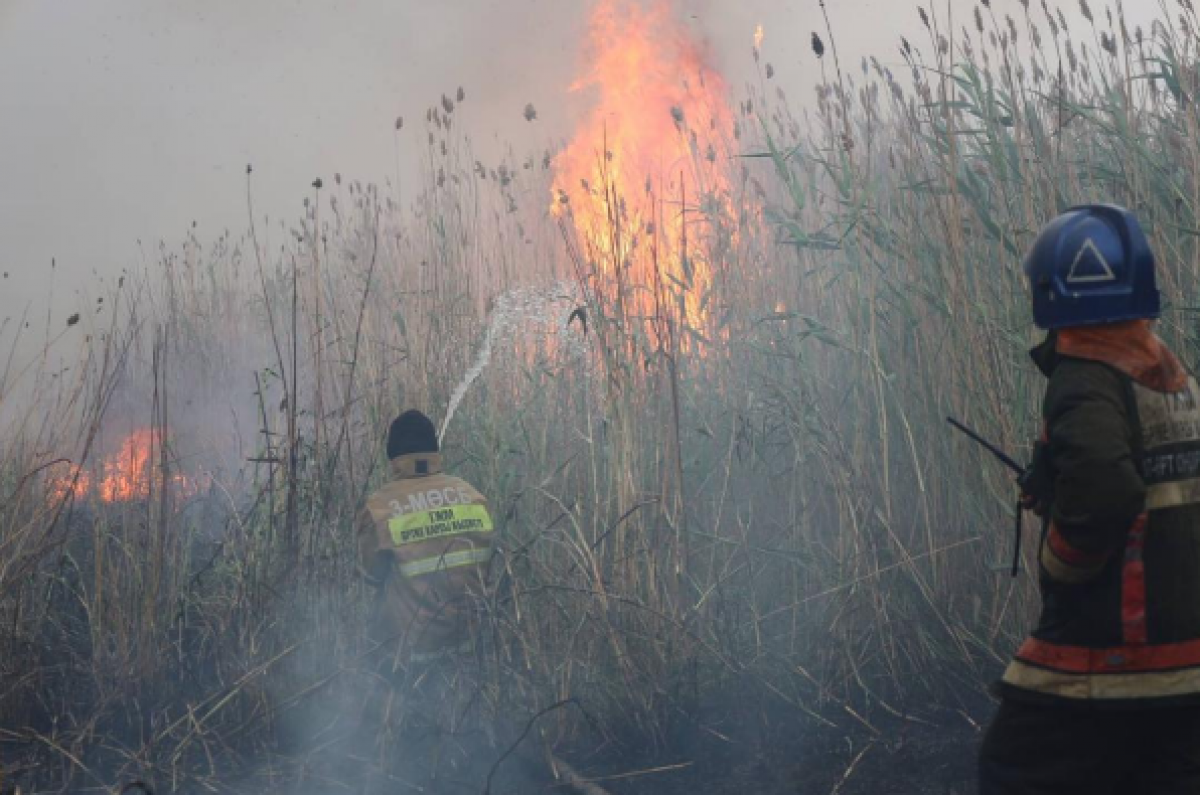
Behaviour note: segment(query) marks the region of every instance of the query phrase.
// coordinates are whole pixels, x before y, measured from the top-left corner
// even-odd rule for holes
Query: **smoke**
[[[566,88],[577,78],[586,5],[539,0],[516,5],[476,1],[456,4],[378,0],[349,5],[269,0],[248,4],[222,0],[199,8],[182,0],[108,0],[81,9],[62,0],[5,5],[0,39],[0,169],[7,182],[0,196],[0,314],[15,321],[0,330],[0,347],[9,348],[26,306],[36,318],[20,352],[39,357],[50,340],[51,357],[78,372],[75,352],[87,335],[100,340],[109,308],[95,308],[124,269],[149,271],[152,285],[185,239],[212,248],[228,228],[239,246],[248,221],[245,166],[253,163],[253,202],[274,254],[312,192],[312,178],[342,173],[389,186],[384,191],[406,204],[422,163],[423,131],[418,123],[395,130],[396,116],[417,119],[441,96],[465,89],[454,123],[469,134],[474,155],[491,163],[510,146],[519,151],[554,149],[581,117],[587,97],[568,98]],[[257,304],[254,324],[218,305],[202,316],[175,319],[175,332],[161,349],[136,349],[136,366],[116,384],[105,434],[156,421],[155,378],[171,397],[170,426],[180,466],[214,471],[216,483],[233,484],[259,450],[265,426],[278,432],[286,418],[283,387],[266,370],[276,359]],[[805,45],[812,30],[826,31],[816,5],[754,0],[738,3],[677,0],[675,10],[704,41],[736,94],[748,83],[775,83],[801,102],[821,73]],[[912,8],[861,0],[828,5],[844,70],[855,70],[860,55],[875,54],[893,65],[896,35],[924,36]],[[335,694],[301,703],[281,717],[303,748],[351,725],[364,697],[363,677],[337,675]],[[349,574],[340,584],[311,590],[312,600],[292,621],[314,614],[345,618]],[[291,682],[317,682],[332,672],[326,650],[309,646],[295,661]],[[17,402],[0,399],[0,421],[26,413]],[[751,55],[756,25],[765,27],[760,66]],[[272,703],[283,703],[297,693],[290,689],[270,694]],[[312,384],[301,379],[294,390],[311,395]],[[66,318],[78,312],[84,319],[68,328]]]
[[[313,1],[207,2],[202,9],[185,0],[108,0],[81,7],[69,0],[20,0],[4,5],[0,35],[0,169],[6,182],[0,200],[0,279],[0,319],[50,302],[51,259],[58,260],[53,310],[63,320],[84,300],[88,283],[155,260],[157,241],[180,242],[195,221],[201,239],[246,228],[244,166],[255,163],[258,212],[273,218],[293,218],[313,176],[341,173],[369,182],[412,181],[419,166],[420,140],[412,125],[394,136],[395,117],[417,118],[439,95],[464,87],[469,97],[463,119],[483,160],[512,145],[520,151],[538,151],[563,139],[577,118],[565,90],[575,77],[588,4],[530,0],[517,5],[479,0],[450,4],[369,0],[351,5]],[[679,14],[710,46],[733,88],[762,79],[750,53],[755,26],[765,27],[764,58],[793,99],[807,101],[820,72],[805,45],[812,30],[826,34],[819,6],[774,0],[673,0]],[[924,48],[928,38],[913,8],[879,0],[826,3],[844,68],[852,71],[866,54],[898,68],[898,35]],[[1149,25],[1157,4],[1126,4],[1132,25]],[[523,118],[528,103],[538,108],[536,123]],[[1073,6],[1067,18],[1084,24]]]
[[[0,108],[7,122],[0,131],[0,165],[7,187],[0,195],[0,279],[0,319],[51,303],[57,325],[86,301],[98,277],[113,282],[122,269],[154,265],[160,240],[174,249],[194,227],[199,240],[209,242],[228,229],[236,234],[247,226],[244,167],[255,165],[255,205],[260,217],[294,218],[313,178],[341,173],[368,182],[414,184],[423,146],[418,124],[395,133],[396,116],[415,120],[442,95],[463,87],[467,95],[459,116],[481,160],[494,159],[510,145],[521,151],[540,151],[564,139],[578,117],[566,89],[576,77],[588,4],[533,0],[516,5],[475,1],[452,4],[371,0],[353,5],[267,0],[248,5],[225,0],[199,8],[183,0],[107,0],[81,9],[65,0],[6,4],[0,44]],[[764,21],[782,78],[797,61],[795,41],[814,20],[781,0],[734,3],[676,1],[679,13],[712,47],[734,86],[754,73],[749,50],[755,25]],[[525,121],[524,108],[535,105],[537,121]],[[36,79],[22,79],[34,63]]]

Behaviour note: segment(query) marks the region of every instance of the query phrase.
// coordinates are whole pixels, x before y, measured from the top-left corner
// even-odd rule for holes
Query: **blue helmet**
[[[1126,209],[1113,205],[1086,205],[1069,209],[1049,223],[1038,236],[1024,262],[1024,270],[1030,284],[1035,325],[1043,329],[1102,324],[1141,318],[1154,318],[1160,315],[1160,298],[1155,279],[1155,261],[1148,242],[1135,216]]]

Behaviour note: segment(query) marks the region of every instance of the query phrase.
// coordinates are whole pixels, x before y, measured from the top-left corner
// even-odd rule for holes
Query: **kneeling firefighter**
[[[1200,387],[1150,327],[1161,311],[1152,252],[1135,216],[1120,207],[1100,205],[1073,208],[1050,223],[1036,240],[1024,266],[1030,283],[1035,324],[1050,334],[1031,354],[1048,381],[1043,407],[1044,431],[1029,481],[1053,486],[1023,503],[1048,519],[1041,541],[1039,574],[1042,608],[1037,626],[1015,655],[998,687],[1003,702],[984,739],[980,759],[981,795],[1086,793],[1090,795],[1200,793]]]
[[[447,733],[446,723],[453,720],[454,697],[465,691],[456,680],[462,652],[471,647],[471,600],[483,593],[487,569],[493,554],[494,523],[484,496],[466,481],[443,473],[436,432],[431,421],[419,411],[406,411],[391,424],[386,443],[392,478],[369,497],[359,519],[358,540],[361,563],[376,591],[370,633],[380,647],[380,675],[391,684],[384,703],[371,705],[373,711],[382,711],[363,722],[378,727],[394,724],[392,712],[399,712],[404,725],[424,724],[427,734]],[[398,700],[404,707],[394,709]]]
[[[399,663],[425,660],[457,648],[469,640],[465,600],[469,592],[480,587],[492,554],[493,521],[485,498],[466,481],[443,473],[435,427],[425,415],[415,410],[400,415],[390,426],[387,444],[392,479],[368,498],[359,526],[359,546],[362,565],[380,593],[372,630],[377,640],[395,647]]]

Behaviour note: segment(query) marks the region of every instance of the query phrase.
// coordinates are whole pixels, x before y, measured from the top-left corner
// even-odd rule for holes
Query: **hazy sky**
[[[0,0],[0,272],[0,319],[46,296],[50,258],[58,258],[57,291],[68,294],[93,272],[112,273],[139,259],[139,238],[150,256],[162,239],[175,248],[195,220],[202,240],[246,225],[244,168],[255,165],[256,209],[273,217],[295,217],[314,177],[340,172],[347,178],[381,182],[396,173],[393,122],[399,114],[415,120],[443,94],[464,86],[469,100],[457,117],[485,152],[489,141],[510,141],[518,152],[541,150],[569,130],[563,98],[576,70],[578,48],[589,3],[584,0]],[[812,30],[824,30],[817,0],[679,0],[689,11],[689,23],[711,40],[733,85],[752,67],[750,45],[756,23],[766,25],[765,57],[794,95],[805,91],[816,72],[807,41]],[[845,62],[855,64],[864,52],[895,64],[897,36],[919,31],[914,4],[901,0],[839,0],[828,4]],[[424,132],[415,122],[400,135],[404,169]],[[964,23],[975,0],[950,0]],[[539,120],[530,125],[521,116],[528,101],[538,108]],[[1154,3],[1138,0],[1138,16],[1150,17]]]

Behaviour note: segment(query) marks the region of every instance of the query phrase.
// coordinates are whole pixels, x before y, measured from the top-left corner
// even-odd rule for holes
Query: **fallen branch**
[[[630,779],[689,768],[696,763],[690,761],[680,763],[639,770],[578,780],[583,784],[593,784],[598,782]],[[564,782],[561,786],[576,786],[576,783]],[[555,758],[556,762],[560,761]]]
[[[519,736],[501,755],[492,766],[488,774],[482,795],[491,795],[491,791],[493,780],[500,767],[517,749],[529,734],[538,720],[543,716],[572,703],[587,715],[580,704],[573,698],[568,698],[555,703],[541,710],[532,716]]]
[[[583,795],[610,795],[608,791],[582,776],[571,766],[563,760],[555,756],[547,745],[545,753],[549,764],[556,778],[561,780],[565,785],[573,787]]]
[[[875,741],[872,740],[860,750],[848,766],[840,779],[831,791],[830,795],[837,795],[853,774],[859,763],[866,753],[874,747]]]

